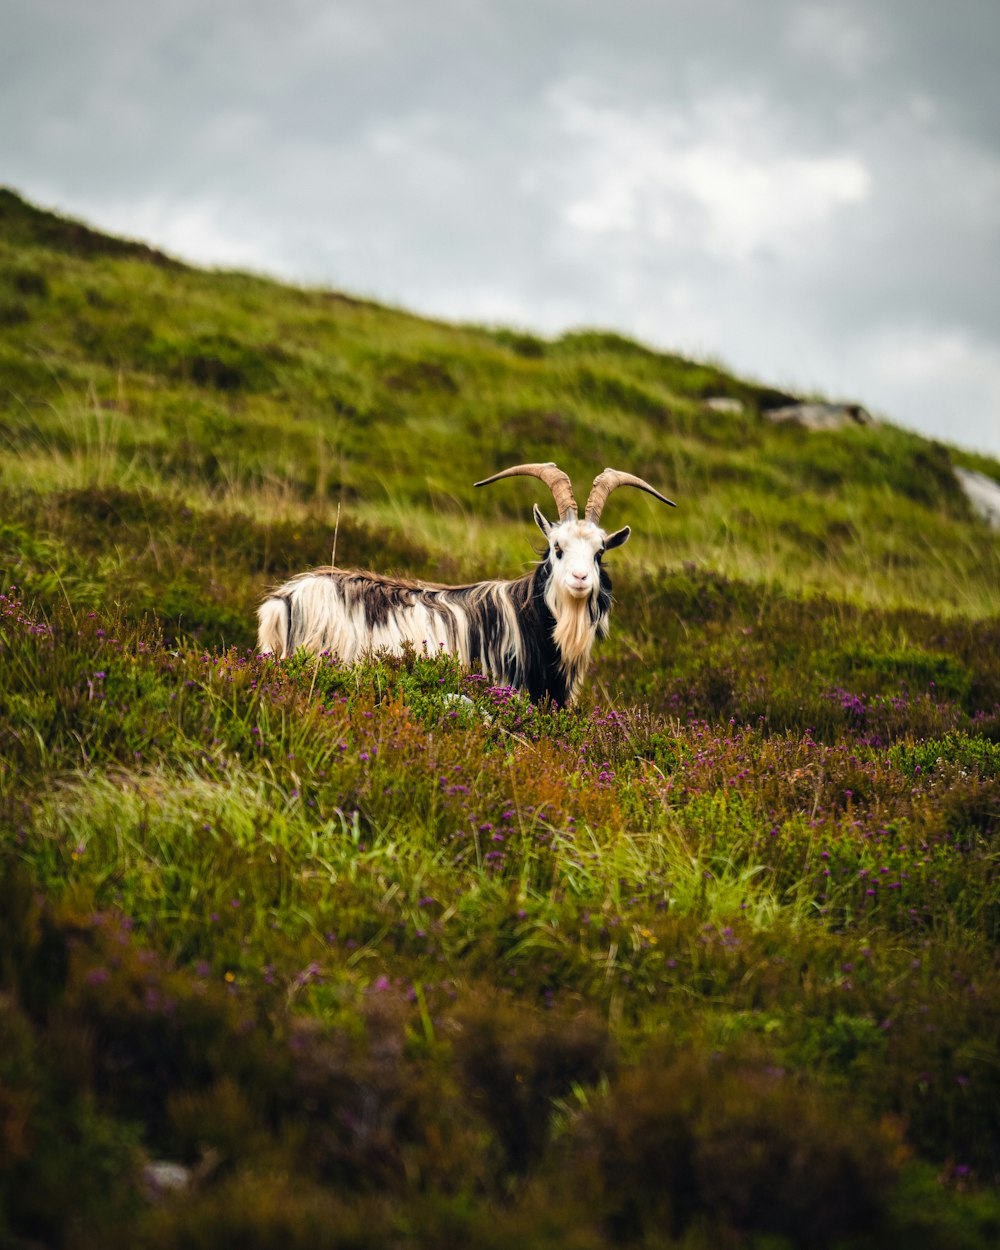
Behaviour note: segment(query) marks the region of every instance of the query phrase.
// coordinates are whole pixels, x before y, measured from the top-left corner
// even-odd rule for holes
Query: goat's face
[[[600,588],[600,563],[604,552],[622,546],[630,537],[630,528],[626,527],[609,535],[594,522],[572,518],[551,524],[535,506],[534,517],[548,544],[546,559],[550,567],[550,583],[556,600],[584,601],[593,598]]]

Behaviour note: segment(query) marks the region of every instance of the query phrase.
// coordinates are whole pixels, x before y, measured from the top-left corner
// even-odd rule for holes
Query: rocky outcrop
[[[741,399],[724,396],[714,396],[707,398],[704,402],[706,407],[715,412],[733,415],[739,415],[745,411],[745,405]]]
[[[955,467],[955,475],[974,511],[988,522],[992,527],[1000,529],[1000,483],[985,474],[971,470]]]
[[[791,423],[816,431],[836,430],[851,425],[874,425],[874,419],[862,405],[850,403],[804,402],[771,409],[764,413],[768,420],[780,424]]]

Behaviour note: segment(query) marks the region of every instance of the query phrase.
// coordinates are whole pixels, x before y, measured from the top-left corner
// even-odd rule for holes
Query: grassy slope
[[[996,855],[1000,783],[1000,541],[969,513],[949,468],[959,454],[891,427],[809,435],[763,422],[768,389],[603,333],[556,340],[428,322],[394,310],[236,274],[209,274],[41,213],[0,192],[0,554],[0,847],[0,1245],[27,1237],[55,1244],[463,1245],[993,1245],[997,1227],[1000,994],[994,955],[1000,924]],[[473,495],[470,482],[514,460],[552,458],[584,480],[607,462],[642,474],[682,504],[668,513],[634,491],[614,496],[608,522],[633,524],[635,539],[615,558],[616,618],[579,711],[539,710],[441,664],[415,658],[344,672],[331,663],[260,661],[251,654],[253,605],[268,582],[328,558],[339,503],[338,561],[448,578],[519,571],[530,557],[529,485],[509,482]],[[193,1198],[148,1204],[137,1170],[149,1155],[201,1168]],[[712,414],[708,395],[742,398],[744,416]],[[490,716],[466,716],[441,696],[462,691]]]

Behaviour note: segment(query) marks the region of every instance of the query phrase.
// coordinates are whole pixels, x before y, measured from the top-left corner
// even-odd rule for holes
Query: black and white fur
[[[258,651],[286,657],[300,647],[317,654],[331,653],[347,664],[379,651],[399,654],[408,646],[431,653],[443,652],[456,656],[464,666],[491,676],[497,682],[524,690],[535,701],[548,697],[560,705],[572,704],[587,670],[594,641],[608,632],[612,584],[600,562],[606,551],[622,546],[631,535],[628,526],[609,534],[598,525],[608,495],[620,486],[634,486],[674,506],[648,483],[630,474],[608,468],[595,478],[581,520],[568,476],[553,463],[511,466],[476,485],[481,486],[512,476],[535,476],[551,488],[561,519],[550,523],[535,505],[534,517],[546,540],[546,553],[532,572],[514,580],[492,580],[457,586],[394,579],[368,572],[327,567],[301,574],[276,589],[259,607]]]
[[[492,676],[497,682],[524,690],[535,701],[550,697],[562,706],[573,702],[587,669],[594,640],[608,635],[612,583],[600,563],[604,554],[629,540],[628,526],[610,535],[588,519],[548,522],[536,505],[534,517],[548,543],[545,555],[533,571],[516,580],[489,580],[455,587],[391,578],[368,572],[323,568],[297,576],[275,590],[259,608],[259,652],[287,656],[300,647],[315,653],[329,652],[348,664],[380,650],[399,655],[407,644],[419,651],[454,654],[464,666]]]

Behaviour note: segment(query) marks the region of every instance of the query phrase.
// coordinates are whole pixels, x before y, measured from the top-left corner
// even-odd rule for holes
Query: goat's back
[[[453,653],[468,664],[472,658],[469,646],[470,614],[483,597],[506,583],[492,582],[455,586],[388,577],[365,571],[322,567],[295,577],[273,591],[258,610],[258,643],[261,653],[272,653],[284,657],[300,647],[315,653],[332,652],[348,665],[364,655],[383,650],[397,655],[408,645],[419,651]]]

